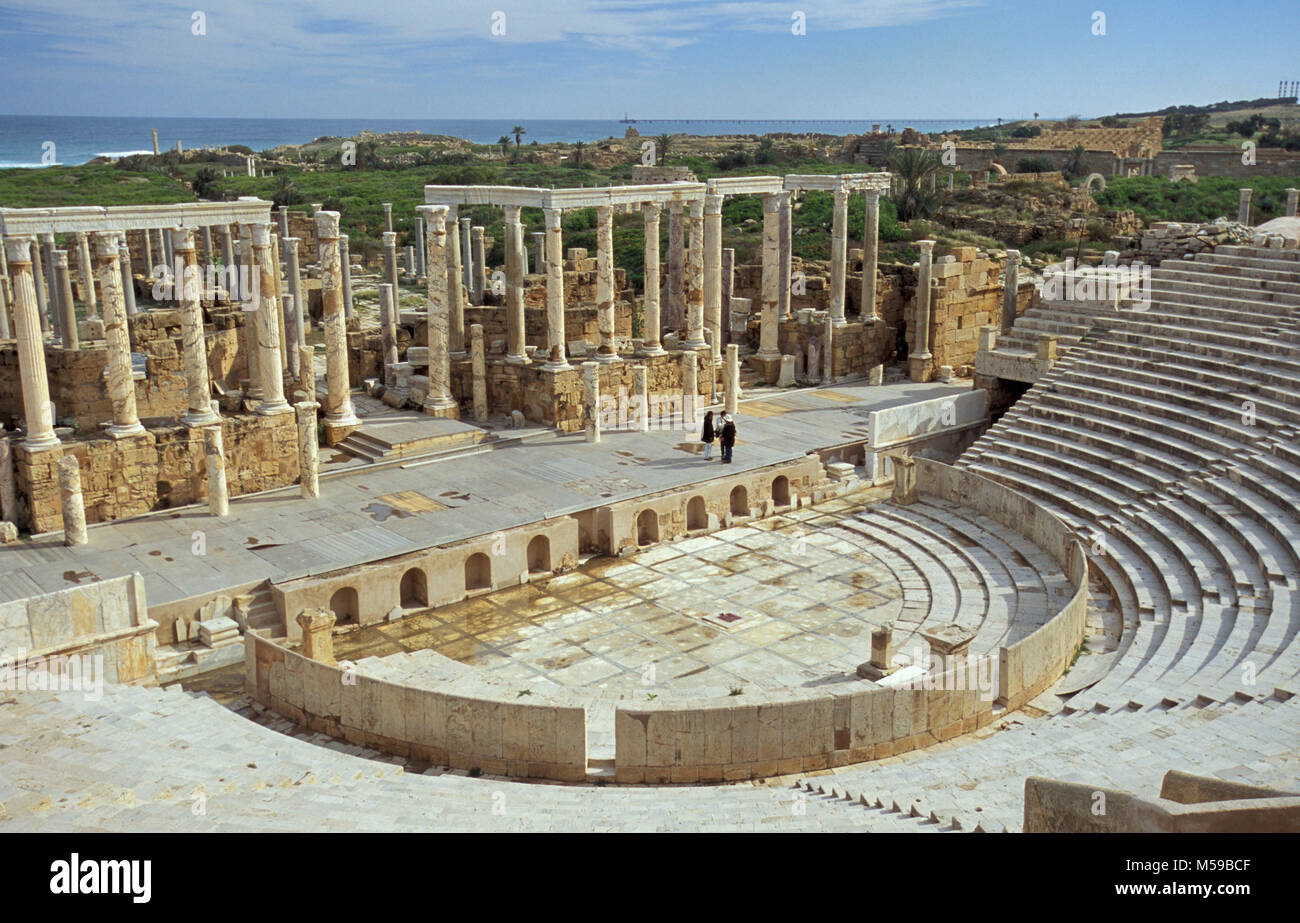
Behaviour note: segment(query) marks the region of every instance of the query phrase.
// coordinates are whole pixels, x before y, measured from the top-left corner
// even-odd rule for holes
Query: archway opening
[[[731,491],[730,498],[730,511],[733,516],[748,516],[750,512],[746,489],[742,486],[737,486]]]
[[[702,496],[696,496],[689,501],[687,507],[687,527],[688,531],[708,528],[708,516],[705,502]]]
[[[336,624],[355,623],[359,620],[359,606],[358,593],[354,587],[345,587],[336,591],[330,598],[329,608],[335,614]]]
[[[480,552],[472,555],[465,562],[465,582],[466,590],[470,591],[490,588],[492,584],[491,573],[491,562],[486,554]]]
[[[787,476],[779,476],[773,480],[772,489],[772,498],[774,505],[781,506],[789,505],[790,501],[790,497],[789,482]]]
[[[645,546],[659,542],[659,526],[657,513],[652,509],[642,510],[637,519],[637,541],[639,546]]]
[[[550,556],[550,548],[549,539],[544,535],[538,535],[531,540],[527,548],[527,558],[529,572],[534,574],[552,571]]]
[[[411,568],[402,577],[400,583],[400,604],[402,608],[407,609],[428,607],[427,576],[421,568]]]

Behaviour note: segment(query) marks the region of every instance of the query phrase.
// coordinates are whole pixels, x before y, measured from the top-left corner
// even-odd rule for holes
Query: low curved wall
[[[1087,560],[1081,544],[1060,519],[1028,497],[990,479],[928,459],[917,458],[918,490],[990,516],[1011,530],[1020,533],[1054,558],[1076,590],[1058,613],[1026,637],[1000,650],[998,703],[1014,710],[1052,684],[1068,667],[1085,634],[1087,606]]]
[[[459,769],[479,769],[490,774],[571,781],[585,780],[587,764],[585,709],[493,698],[487,689],[482,697],[470,697],[383,681],[310,659],[250,630],[245,636],[245,690],[260,703],[295,722],[351,743]]]
[[[666,701],[616,711],[616,781],[655,783],[736,780],[815,770],[891,756],[930,745],[987,725],[992,719],[992,696],[951,681],[942,684],[930,675],[906,688],[868,686],[849,693],[801,696],[793,691],[744,693],[743,700]],[[924,458],[916,458],[918,490],[990,516],[1043,549],[1061,565],[1075,590],[1063,609],[1027,637],[998,651],[998,702],[1014,709],[1059,678],[1083,637],[1087,600],[1087,566],[1082,547],[1060,520],[1028,498],[976,474]]]

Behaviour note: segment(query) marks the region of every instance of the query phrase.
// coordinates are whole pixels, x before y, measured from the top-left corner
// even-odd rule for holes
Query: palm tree
[[[504,145],[502,146],[509,144],[511,139],[509,135],[503,135],[499,137],[497,144]]]
[[[360,142],[357,146],[355,157],[355,166],[359,169],[376,167],[380,161],[378,143],[372,139]]]
[[[521,138],[522,134],[526,133],[526,129],[519,125],[515,125],[511,130],[511,135],[512,133],[515,139],[515,145],[517,149],[521,144]]]
[[[657,164],[666,164],[669,150],[671,145],[672,137],[669,133],[663,133],[656,139],[657,157]]]
[[[583,164],[583,159],[585,146],[585,142],[579,141],[575,143],[573,154],[573,160],[575,164]]]
[[[1083,145],[1076,145],[1070,152],[1062,167],[1062,171],[1068,174],[1078,176],[1084,172],[1084,160],[1086,155],[1086,151]]]
[[[897,149],[890,157],[889,163],[890,169],[899,179],[901,188],[894,200],[899,220],[906,221],[935,214],[939,206],[939,197],[929,189],[929,179],[943,170],[942,158],[939,152],[910,147]]]
[[[276,179],[272,201],[275,206],[289,206],[300,203],[302,199],[301,191],[293,181],[291,175],[282,172]]]

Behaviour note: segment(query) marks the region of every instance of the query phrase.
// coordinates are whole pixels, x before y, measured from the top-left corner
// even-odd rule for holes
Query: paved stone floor
[[[301,500],[296,486],[233,500],[229,518],[216,521],[200,506],[90,527],[90,545],[68,549],[57,536],[0,548],[0,601],[55,591],[75,583],[141,572],[151,606],[266,579],[281,581],[348,567],[588,508],[604,501],[624,499],[801,457],[813,449],[866,438],[868,410],[969,391],[969,384],[905,383],[873,387],[860,382],[819,389],[775,393],[741,405],[735,465],[727,470],[696,457],[696,431],[608,432],[599,444],[587,445],[582,434],[538,433],[538,438],[401,464],[352,466],[331,475],[331,459],[343,453],[323,451],[321,498]],[[382,498],[414,489],[441,507],[418,515],[395,515]],[[194,554],[196,533],[202,533],[205,554]]]

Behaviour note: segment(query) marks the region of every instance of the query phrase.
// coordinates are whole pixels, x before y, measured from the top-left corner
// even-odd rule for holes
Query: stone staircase
[[[1117,311],[1023,396],[957,463],[1032,496],[1073,527],[1089,549],[1091,565],[1112,587],[1123,617],[1124,631],[1110,665],[1089,688],[1072,692],[1066,712],[1162,708],[1181,703],[1239,701],[1295,691],[1300,665],[1300,446],[1300,358],[1296,350],[1300,317],[1300,252],[1223,246],[1194,260],[1167,260],[1154,274],[1150,309]]]

